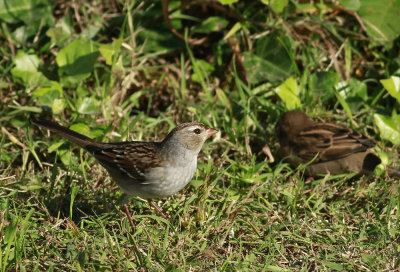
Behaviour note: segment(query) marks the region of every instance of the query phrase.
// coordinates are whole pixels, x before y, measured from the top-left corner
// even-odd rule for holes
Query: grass
[[[270,163],[261,150],[266,143],[275,155],[277,147],[274,129],[280,114],[286,110],[285,105],[275,94],[275,87],[283,82],[250,83],[245,81],[238,58],[230,54],[228,42],[222,39],[197,47],[176,39],[155,53],[145,46],[162,47],[156,37],[150,35],[146,14],[156,15],[153,21],[162,22],[161,4],[113,2],[89,6],[60,2],[52,8],[57,17],[73,21],[71,31],[75,37],[84,36],[77,29],[91,30],[101,21],[103,26],[92,39],[99,43],[109,45],[117,35],[122,40],[120,49],[114,51],[109,65],[105,63],[106,55],[99,56],[88,76],[77,83],[70,83],[72,75],[57,73],[56,53],[67,46],[61,40],[50,42],[44,31],[36,33],[37,39],[27,39],[24,44],[11,34],[19,26],[4,22],[0,49],[5,54],[1,61],[0,117],[2,129],[0,144],[0,271],[304,271],[394,271],[400,268],[400,201],[398,181],[379,174],[355,178],[345,175],[311,180],[303,177],[301,169],[293,169],[281,162]],[[178,123],[195,120],[219,129],[222,133],[207,141],[199,157],[198,171],[190,184],[176,195],[156,201],[170,219],[162,219],[143,199],[131,198],[130,208],[136,228],[132,231],[125,215],[116,204],[121,194],[118,187],[90,155],[64,140],[29,124],[29,116],[48,115],[67,126],[76,125],[79,131],[99,140],[110,141],[142,140],[151,141],[160,140]],[[296,67],[294,74],[306,112],[324,119],[351,126],[370,136],[377,134],[372,119],[373,110],[388,111],[396,104],[376,86],[379,76],[372,77],[376,68],[366,65],[369,70],[368,98],[353,111],[353,122],[348,119],[335,97],[317,96],[311,91],[313,87],[323,89],[333,77],[327,74],[319,81],[320,70],[329,67],[331,61],[324,61],[330,54],[323,50],[323,42],[311,47],[313,40],[304,43],[288,40],[301,56],[296,56],[294,49],[285,49]],[[33,49],[40,58],[40,66],[62,88],[41,93],[36,92],[43,85],[31,83],[36,72],[24,71],[33,75],[29,83],[12,72],[18,58],[15,49]],[[375,136],[381,148],[396,165],[398,150],[389,143]],[[247,31],[261,33],[266,30],[252,28],[244,24],[237,37],[248,37],[249,48],[256,47]],[[156,33],[168,41],[170,33],[167,29]],[[386,58],[385,54],[377,50],[375,62]],[[376,74],[385,74],[387,67],[380,67]],[[365,48],[361,45],[355,50],[359,56]],[[280,18],[268,18],[273,26]],[[222,66],[212,68],[206,63],[217,63]],[[249,9],[259,7],[260,3],[255,1]],[[320,21],[310,16],[312,26]],[[323,23],[332,30],[331,20]],[[141,33],[147,34],[147,40],[141,40]],[[322,24],[317,33],[325,31]]]
[[[287,170],[287,166],[280,164],[272,167],[265,161],[256,161],[253,156],[242,155],[240,161],[232,160],[224,150],[227,146],[223,141],[209,142],[200,157],[198,171],[191,185],[178,194],[158,203],[170,218],[169,222],[161,218],[143,200],[133,199],[130,204],[136,229],[132,232],[125,216],[114,204],[120,194],[116,186],[105,173],[89,156],[78,152],[81,162],[66,168],[56,163],[43,162],[43,171],[31,160],[24,173],[19,173],[10,167],[3,170],[1,203],[2,259],[3,272],[10,267],[25,271],[40,270],[105,270],[109,271],[140,270],[162,271],[167,270],[192,271],[217,270],[231,271],[340,270],[391,270],[398,266],[400,248],[398,243],[399,221],[399,192],[397,184],[382,177],[364,177],[353,181],[342,177],[309,181]]]

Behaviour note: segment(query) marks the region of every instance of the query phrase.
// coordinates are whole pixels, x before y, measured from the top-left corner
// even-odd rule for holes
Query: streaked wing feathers
[[[300,157],[306,160],[312,160],[318,153],[319,155],[315,162],[321,162],[339,159],[340,158],[346,157],[354,153],[366,151],[369,148],[376,146],[374,142],[363,135],[351,129],[344,128],[336,125],[325,123],[316,123],[316,124],[301,131],[296,139],[294,144],[296,151]]]
[[[157,145],[157,143],[145,142],[132,142],[126,143],[113,143],[107,144],[107,147],[101,148],[93,146],[87,146],[86,149],[93,154],[96,159],[111,173],[110,169],[114,169],[117,165],[121,173],[118,175],[126,175],[134,180],[142,183],[146,182],[146,173],[148,169],[161,166],[161,159]]]

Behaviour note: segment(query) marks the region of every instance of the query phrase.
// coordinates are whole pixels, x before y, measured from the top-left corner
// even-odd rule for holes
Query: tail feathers
[[[83,135],[71,130],[68,128],[51,121],[43,119],[31,119],[31,122],[36,125],[42,127],[49,129],[49,130],[54,132],[67,139],[85,149],[88,145],[92,146],[96,146],[101,145],[101,143]]]

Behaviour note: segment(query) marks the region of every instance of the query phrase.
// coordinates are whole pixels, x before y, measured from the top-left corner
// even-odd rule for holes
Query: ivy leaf
[[[90,137],[90,128],[85,124],[81,123],[78,123],[71,125],[69,128],[74,131],[84,135],[88,137]]]
[[[290,56],[291,52],[289,50],[290,46],[286,45],[290,42],[286,38],[275,35],[269,35],[262,38],[257,41],[256,54],[249,52],[244,52],[243,54],[245,67],[249,77],[250,83],[254,84],[258,84],[265,81],[278,82],[282,81],[291,75],[293,62]]]
[[[261,0],[262,3],[266,5],[269,5],[270,7],[274,12],[281,13],[286,6],[287,6],[288,2],[288,0]]]
[[[99,112],[100,106],[100,101],[92,97],[86,97],[77,101],[77,111],[82,114],[96,114]]]
[[[389,79],[385,79],[381,80],[380,81],[384,87],[389,93],[389,94],[400,102],[400,77],[395,76],[391,76]]]
[[[0,0],[0,19],[12,24],[18,23],[22,21],[28,26],[33,27],[36,29],[48,25],[54,25],[54,18],[52,14],[52,1],[46,0]]]
[[[63,111],[66,106],[66,102],[63,98],[63,90],[61,86],[58,82],[54,81],[52,81],[50,85],[46,87],[40,88],[36,90],[32,93],[33,98],[38,98],[38,104],[41,106],[45,106],[51,108],[53,113],[57,114]]]
[[[393,144],[398,145],[400,144],[400,116],[395,113],[394,112],[392,117],[379,114],[374,114],[374,118],[375,122],[376,123],[380,133],[381,138],[388,140],[393,143]]]
[[[217,0],[223,5],[227,5],[235,3],[239,1],[240,0]]]
[[[387,0],[378,1],[374,0],[363,0],[357,12],[362,19],[367,31],[368,36],[374,41],[387,46],[395,39],[400,35],[400,24],[398,23],[398,19],[400,8],[399,1]]]
[[[68,24],[68,20],[64,18],[64,19],[59,21],[54,27],[49,29],[46,31],[46,35],[51,38],[51,43],[56,45],[60,47],[64,47],[65,43],[70,40],[73,34],[73,28]]]
[[[39,58],[31,51],[19,50],[14,60],[15,66],[11,71],[11,74],[16,78],[21,79],[27,88],[33,88],[39,85],[43,84],[50,83],[50,82],[42,73],[38,71],[38,69],[40,62]]]
[[[289,77],[289,78],[285,80],[285,82],[276,88],[275,91],[277,94],[285,104],[287,109],[291,110],[297,108],[301,106],[301,103],[299,97],[298,98],[299,93],[299,89],[296,81],[293,77]]]
[[[94,42],[90,40],[82,38],[78,38],[67,45],[67,46],[60,50],[56,58],[56,61],[59,67],[59,73],[62,81],[73,84],[78,84],[83,80],[89,77],[91,73],[94,69],[94,65],[99,55],[98,49]]]
[[[99,50],[102,56],[105,58],[107,66],[108,65],[112,65],[113,63],[113,57],[119,54],[120,48],[122,44],[122,40],[120,39],[116,39],[110,44],[104,44],[100,45]]]

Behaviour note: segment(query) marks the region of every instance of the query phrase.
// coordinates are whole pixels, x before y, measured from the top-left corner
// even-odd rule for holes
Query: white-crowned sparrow
[[[285,113],[278,124],[277,129],[277,134],[280,144],[280,156],[288,162],[291,166],[295,168],[300,165],[312,161],[312,163],[306,167],[305,172],[307,176],[315,177],[329,173],[335,175],[345,173],[354,173],[365,174],[373,171],[377,165],[381,163],[380,158],[371,152],[370,148],[375,147],[375,142],[358,132],[354,130],[329,123],[319,123],[314,121],[302,111],[294,110]],[[400,174],[397,169],[387,168],[389,176],[397,176]]]
[[[42,120],[31,120],[35,125],[44,127],[58,134],[83,148],[93,155],[101,165],[105,168],[127,196],[136,196],[150,200],[154,198],[160,198],[169,196],[177,192],[187,185],[195,173],[197,166],[197,157],[205,141],[211,136],[215,134],[217,130],[206,126],[200,123],[186,123],[179,125],[175,128],[160,142],[147,142],[139,141],[110,143],[98,142],[58,124],[50,121],[41,119]]]

